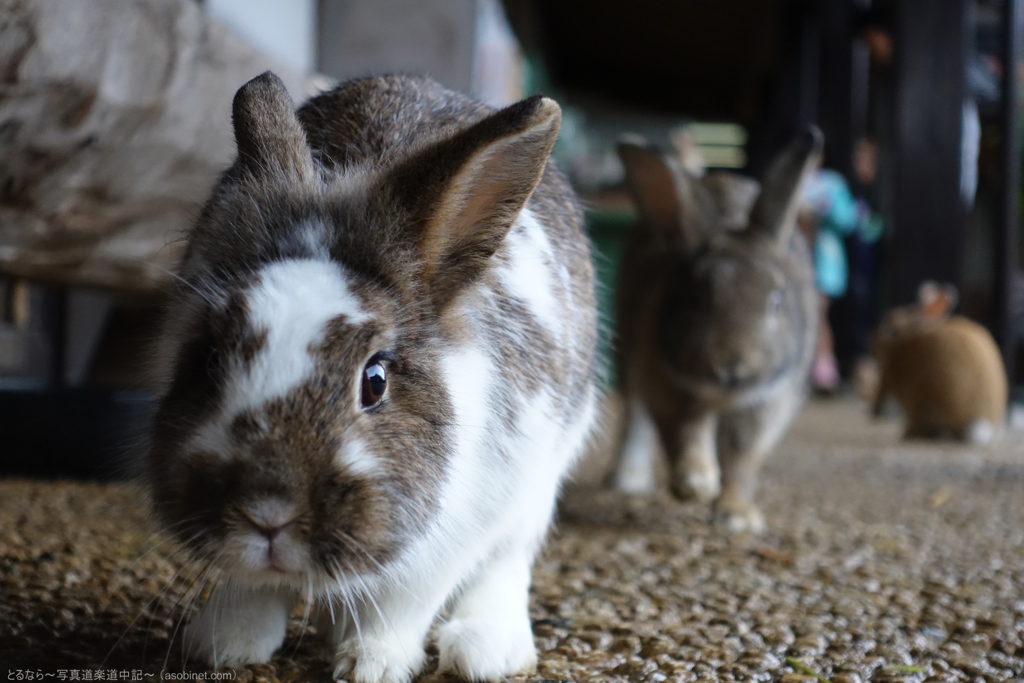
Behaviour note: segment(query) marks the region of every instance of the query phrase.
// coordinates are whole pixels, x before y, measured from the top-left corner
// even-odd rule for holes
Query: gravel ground
[[[536,673],[513,681],[816,681],[815,674],[834,683],[865,681],[995,681],[1024,679],[1024,441],[1011,433],[996,448],[971,450],[951,444],[898,443],[898,423],[870,424],[859,402],[836,400],[814,403],[805,410],[762,476],[761,499],[771,531],[761,537],[731,536],[708,524],[708,508],[676,502],[665,495],[630,500],[580,483],[566,492],[556,531],[537,565],[531,606],[541,663]],[[0,481],[0,661],[7,667],[55,674],[61,669],[103,669],[157,671],[186,669],[170,639],[195,590],[195,574],[181,568],[170,545],[153,535],[137,493],[126,485]],[[285,648],[271,664],[237,671],[239,681],[328,680],[327,654],[315,638],[300,633],[297,620]],[[592,481],[599,477],[600,463],[584,468]]]

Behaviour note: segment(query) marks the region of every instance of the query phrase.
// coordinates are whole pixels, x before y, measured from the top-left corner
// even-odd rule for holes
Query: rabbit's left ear
[[[820,159],[823,147],[823,137],[818,127],[810,126],[775,158],[763,179],[762,190],[751,211],[750,228],[768,236],[780,247],[788,243],[794,229],[801,199],[800,195],[803,182],[810,174]]]
[[[267,71],[246,83],[238,90],[234,98],[232,116],[238,155],[238,167],[252,177],[261,180],[279,179],[304,184],[314,182],[316,172],[306,135],[296,115],[293,103],[282,81],[273,72]]]
[[[705,241],[716,220],[712,200],[703,186],[674,160],[638,136],[628,135],[620,140],[617,151],[625,169],[626,185],[642,221],[655,237],[667,244],[680,243],[689,252],[696,251]]]

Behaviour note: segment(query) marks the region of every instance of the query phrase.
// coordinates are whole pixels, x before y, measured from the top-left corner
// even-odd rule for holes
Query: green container
[[[592,244],[592,255],[597,277],[597,291],[600,321],[599,336],[599,352],[603,358],[602,369],[602,380],[605,386],[609,388],[616,386],[617,380],[612,352],[615,326],[615,295],[625,238],[636,219],[634,211],[589,210],[585,215],[588,231]]]

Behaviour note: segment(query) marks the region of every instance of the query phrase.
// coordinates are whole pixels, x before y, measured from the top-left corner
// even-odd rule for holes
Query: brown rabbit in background
[[[713,188],[686,173],[674,160],[639,142],[623,142],[618,149],[627,171],[627,183],[641,216],[626,247],[617,300],[617,330],[620,374],[630,413],[630,427],[615,476],[616,487],[634,494],[654,487],[653,460],[658,436],[670,458],[672,490],[678,495],[712,502],[732,530],[762,531],[765,521],[753,501],[758,466],[779,440],[802,403],[815,348],[818,306],[810,252],[794,225],[802,182],[821,153],[822,137],[813,127],[788,146],[772,164],[742,229],[724,218],[729,201],[718,180]],[[749,199],[737,195],[736,201],[750,206]]]
[[[958,299],[955,287],[926,281],[920,286],[917,305],[891,309],[877,329],[872,342],[873,352],[879,364],[880,378],[874,401],[874,414],[880,414],[887,398],[892,397],[900,404],[906,420],[905,436],[931,438],[949,436],[973,443],[988,443],[1002,429],[1008,394],[1006,375],[1000,352],[990,333],[982,326],[962,316],[949,315]]]

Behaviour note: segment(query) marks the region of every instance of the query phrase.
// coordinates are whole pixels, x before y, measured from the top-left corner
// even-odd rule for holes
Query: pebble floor
[[[771,529],[761,537],[732,536],[709,524],[708,508],[658,495],[630,500],[586,484],[599,478],[601,463],[589,463],[562,501],[557,528],[536,566],[531,608],[540,662],[536,673],[513,677],[512,681],[833,681],[1024,681],[1024,436],[1010,432],[995,449],[968,449],[952,444],[900,443],[898,423],[869,423],[863,405],[848,399],[809,404],[763,473],[760,499]],[[130,486],[0,480],[0,676],[31,672],[56,681],[61,670],[135,672],[173,671],[201,671],[182,663],[174,631],[195,592],[195,573],[182,566],[170,543],[153,534],[139,496]],[[328,681],[329,652],[296,619],[286,644],[270,664],[235,671],[238,681]],[[431,646],[432,661],[421,681],[447,679],[431,672],[437,653]]]

